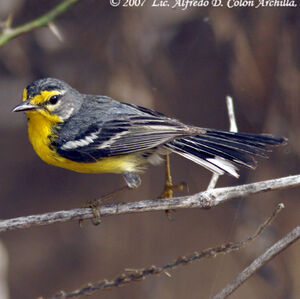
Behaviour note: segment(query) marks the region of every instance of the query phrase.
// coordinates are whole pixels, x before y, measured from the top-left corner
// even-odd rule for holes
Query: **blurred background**
[[[0,215],[2,219],[81,207],[89,200],[111,191],[123,184],[122,176],[110,174],[91,175],[75,173],[47,165],[38,158],[28,141],[25,116],[10,111],[20,102],[23,89],[32,81],[42,77],[58,77],[84,93],[108,95],[116,99],[152,108],[189,124],[226,130],[229,126],[225,100],[226,95],[233,96],[239,131],[271,134],[289,137],[289,144],[272,152],[269,159],[260,159],[256,171],[241,169],[239,179],[223,176],[216,186],[229,186],[269,179],[299,173],[300,159],[300,116],[300,8],[190,8],[186,10],[151,7],[151,0],[142,8],[111,7],[109,1],[87,0],[78,3],[54,21],[63,38],[62,42],[47,28],[42,28],[12,40],[0,48],[0,131],[1,136]],[[77,221],[2,233],[1,237],[8,257],[7,272],[8,290],[11,298],[34,298],[52,295],[62,289],[66,291],[75,289],[91,281],[114,278],[126,268],[141,268],[152,264],[162,265],[180,256],[230,241],[240,241],[253,233],[279,202],[283,202],[286,207],[269,229],[254,243],[238,252],[191,264],[170,272],[171,276],[161,275],[104,292],[96,292],[91,298],[119,299],[124,298],[209,298],[223,288],[233,277],[270,246],[299,224],[300,213],[299,188],[268,193],[228,202],[211,210],[178,210],[173,215],[173,221],[169,221],[163,212],[145,213],[104,218],[101,226],[94,226],[87,220],[80,229]],[[299,298],[300,246],[299,241],[272,261],[235,292],[230,298]],[[31,20],[52,9],[60,1],[34,0],[1,0],[0,5],[0,20],[5,21],[13,13],[13,27]],[[181,157],[171,156],[174,182],[187,181],[190,194],[206,189],[212,175],[206,170]],[[152,167],[142,176],[143,182],[139,189],[118,197],[119,202],[153,199],[159,195],[164,185],[164,167]],[[5,253],[1,259],[5,266]]]

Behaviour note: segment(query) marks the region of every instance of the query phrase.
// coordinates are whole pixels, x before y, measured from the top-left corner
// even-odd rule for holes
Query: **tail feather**
[[[177,144],[174,144],[174,142],[169,143],[165,144],[165,147],[173,152],[178,154],[200,165],[214,173],[221,175],[225,174],[223,173],[228,173],[236,177],[239,177],[236,166],[222,158],[218,157],[214,157],[214,156],[199,150],[196,152],[191,153],[191,150],[183,147]],[[224,162],[224,166],[220,168],[220,164],[223,160]]]
[[[207,135],[203,136],[199,136],[191,137],[191,139],[200,142],[204,142],[212,146],[217,145],[221,145],[230,149],[238,150],[244,153],[255,155],[255,156],[266,157],[265,151],[271,151],[270,149],[263,146],[264,145],[259,145],[259,147],[255,146],[255,144],[243,141],[231,140],[226,139],[218,137]]]
[[[250,156],[243,153],[235,149],[229,148],[225,146],[218,144],[210,144],[203,140],[195,140],[193,141],[189,138],[183,138],[185,139],[175,140],[174,143],[185,147],[187,150],[191,149],[191,154],[193,151],[197,156],[197,152],[201,151],[202,152],[213,156],[214,157],[220,157],[226,160],[235,162],[236,164],[248,166],[255,167],[255,163],[254,159]]]
[[[207,129],[204,135],[193,136],[177,139],[165,144],[168,149],[191,160],[196,163],[201,165],[213,172],[219,174],[227,173],[236,177],[238,177],[237,169],[236,165],[242,165],[253,169],[256,166],[256,162],[252,156],[267,157],[265,153],[266,151],[270,151],[269,147],[279,145],[286,142],[286,138],[277,137],[270,135],[260,135],[244,133],[236,133]]]
[[[262,134],[240,133],[229,132],[210,129],[207,129],[206,134],[204,135],[213,136],[230,140],[235,140],[240,142],[244,142],[242,141],[253,143],[254,147],[258,147],[262,146],[265,150],[266,145],[272,146],[279,145],[287,142],[286,138],[273,136],[274,135]]]

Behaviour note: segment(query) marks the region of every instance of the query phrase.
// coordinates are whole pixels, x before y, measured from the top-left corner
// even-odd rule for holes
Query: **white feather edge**
[[[213,158],[209,158],[206,160],[221,168],[222,169],[226,172],[237,178],[239,177],[239,174],[237,172],[237,167],[230,162],[220,157],[217,157],[217,156]]]
[[[62,145],[61,149],[66,150],[75,149],[81,147],[86,146],[94,142],[94,140],[98,138],[98,134],[100,133],[101,129],[96,132],[91,133],[91,134],[86,136],[83,138],[79,140],[75,140],[69,141]]]
[[[173,151],[176,153],[194,162],[215,173],[219,175],[223,175],[225,172],[230,174],[237,178],[239,177],[239,175],[236,170],[238,169],[231,163],[219,157],[212,158],[208,158],[207,160],[202,159],[189,154]]]

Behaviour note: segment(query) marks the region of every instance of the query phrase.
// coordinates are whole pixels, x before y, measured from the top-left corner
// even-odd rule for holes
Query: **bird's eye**
[[[57,103],[59,99],[60,98],[56,95],[55,95],[51,97],[49,101],[50,104],[53,105],[57,104]]]

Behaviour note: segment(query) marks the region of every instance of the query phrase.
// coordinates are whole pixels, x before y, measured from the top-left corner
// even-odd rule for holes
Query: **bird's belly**
[[[133,155],[126,155],[120,156],[108,157],[104,159],[100,159],[94,162],[90,163],[82,162],[78,162],[67,159],[58,155],[56,151],[50,148],[46,145],[40,142],[35,142],[33,145],[34,149],[41,159],[47,163],[55,166],[67,169],[78,172],[85,173],[115,173],[132,172],[136,172],[140,170],[140,163],[137,158]]]
[[[51,134],[49,127],[45,125],[41,125],[38,129],[34,125],[29,122],[28,127],[29,138],[35,151],[42,160],[47,163],[55,166],[67,169],[78,172],[85,173],[111,173],[134,172],[140,171],[141,159],[137,156],[132,154],[119,156],[107,157],[103,159],[99,159],[94,162],[90,163],[82,162],[78,162],[67,159],[59,155],[55,149],[51,144],[49,137],[47,137]]]
[[[121,156],[108,157],[103,159],[100,159],[95,162],[90,163],[82,162],[77,162],[58,156],[55,157],[55,161],[47,162],[56,166],[82,173],[115,173],[132,172],[136,172],[140,171],[140,164],[137,158],[133,155],[125,155]]]
[[[40,139],[36,139],[32,144],[35,151],[42,160],[49,164],[74,171],[84,173],[111,173],[134,172],[139,171],[140,165],[139,159],[133,155],[126,155],[120,156],[108,157],[104,159],[100,159],[94,162],[90,163],[82,162],[78,162],[70,160],[58,155],[54,148],[48,147],[51,145],[45,143]]]
[[[142,165],[145,161],[142,160],[140,156],[132,154],[117,156],[107,157],[103,159],[99,159],[91,163],[73,161],[59,155],[56,150],[51,144],[49,136],[52,136],[51,128],[53,124],[43,116],[40,116],[35,113],[28,113],[29,120],[28,123],[28,133],[30,141],[35,151],[44,162],[59,167],[82,173],[111,173],[134,172],[142,170]]]

